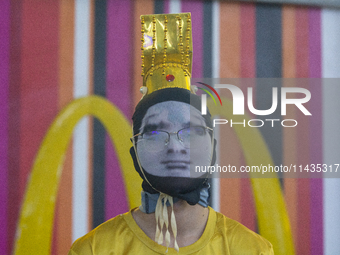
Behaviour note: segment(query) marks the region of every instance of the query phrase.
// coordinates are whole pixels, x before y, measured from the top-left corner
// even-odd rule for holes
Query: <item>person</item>
[[[191,23],[190,13],[150,15],[142,16],[143,50],[143,85],[142,89],[143,97],[136,107],[133,117],[133,135],[131,139],[133,145],[130,150],[135,168],[143,180],[141,206],[107,221],[84,236],[75,241],[70,250],[68,255],[83,254],[246,254],[273,254],[273,248],[269,241],[237,222],[213,210],[208,204],[210,186],[207,180],[207,173],[198,173],[194,171],[195,165],[208,166],[215,164],[215,142],[210,114],[200,115],[200,97],[194,94],[195,88],[190,85],[192,54]]]

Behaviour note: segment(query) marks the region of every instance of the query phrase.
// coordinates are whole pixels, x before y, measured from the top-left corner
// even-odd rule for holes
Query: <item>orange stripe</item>
[[[287,5],[282,7],[282,64],[282,70],[283,78],[292,78],[296,77],[296,31],[295,33],[296,22],[295,17],[296,7]]]
[[[229,217],[237,221],[241,221],[241,179],[237,178],[221,178],[220,181],[220,212]],[[239,142],[238,138],[233,130],[229,125],[225,125],[225,127],[220,127],[220,135],[218,143],[220,156],[219,159],[219,165],[224,166],[235,166],[239,169],[243,156]],[[224,177],[226,177],[226,175],[221,174]]]
[[[254,78],[256,75],[256,62],[255,64],[256,48],[255,44],[256,38],[256,12],[255,14],[256,8],[255,4],[251,3],[242,3],[240,12],[241,20],[241,30],[240,28],[241,34],[241,78]]]
[[[73,97],[73,65],[74,57],[73,59],[74,51],[74,0],[60,0],[60,28],[59,32],[60,34],[60,38],[59,45],[60,43],[59,52],[59,108],[62,108],[72,101]]]
[[[227,78],[234,78],[240,77],[241,66],[240,59],[240,46],[241,42],[240,37],[240,3],[231,3],[221,2],[220,5],[220,77]],[[230,179],[222,178],[220,181],[220,211],[227,216],[236,220],[241,221],[241,180],[236,178]],[[242,159],[242,153],[239,142],[233,130],[229,127],[221,128],[220,137],[220,165],[225,167],[229,165],[239,167]],[[222,95],[227,96],[222,91]]]
[[[282,9],[282,56],[283,54],[282,73],[284,78],[292,78],[296,77],[296,31],[295,33],[296,21],[295,17],[296,7],[292,6],[284,6]],[[297,179],[293,178],[286,178],[284,180],[284,184],[285,202],[286,200],[288,214],[290,218],[293,240],[296,240],[297,234],[298,215],[297,214]],[[284,165],[297,164],[297,145],[296,147],[297,135],[296,128],[283,128],[283,161]],[[296,119],[296,113],[295,108],[287,108],[287,112],[286,119]],[[292,87],[296,86],[289,80],[284,80],[283,86],[286,87],[290,86]]]
[[[241,223],[250,229],[254,231],[256,231],[256,215],[255,206],[254,202],[252,189],[250,179],[248,178],[242,178],[241,181]]]
[[[240,47],[241,43],[240,36],[240,3],[234,3],[220,2],[220,43],[221,47],[220,52],[220,77],[227,78],[236,78],[240,77],[240,71],[241,67],[240,58]]]
[[[237,178],[220,178],[220,212],[231,218],[241,222],[241,179]],[[235,166],[238,170],[242,161],[243,155],[239,141],[233,129],[229,125],[225,125],[225,127],[220,128],[219,147],[220,156],[219,165],[224,166]],[[222,93],[223,96],[227,97],[224,93]],[[224,116],[221,117],[224,118]]]
[[[56,246],[56,254],[67,254],[68,251],[72,242],[72,155],[72,146],[69,146],[66,152],[66,156],[63,169],[59,187],[58,192],[57,204],[55,221],[56,225],[56,234],[55,238]]]
[[[61,109],[73,100],[73,66],[74,30],[74,1],[64,0],[60,0],[60,20],[59,24],[60,28],[59,31],[60,35],[59,40],[59,109]],[[66,156],[58,191],[58,195],[56,207],[55,228],[55,239],[56,245],[55,250],[56,254],[67,254],[72,241],[72,145],[71,142],[66,154]]]
[[[241,186],[240,181],[240,179],[230,178],[232,179],[226,178],[221,178],[220,181],[220,212],[228,217],[240,222],[241,221],[240,202],[240,195],[241,191],[240,186]],[[221,161],[221,165],[223,165],[223,164]],[[224,164],[224,165],[228,165],[229,164]]]
[[[141,66],[142,63],[141,58],[141,40],[142,36],[141,31],[141,24],[140,17],[141,15],[150,14],[154,13],[154,0],[140,0],[138,1],[134,1],[134,11],[133,15],[134,19],[134,28],[132,32],[131,38],[132,38],[134,42],[133,46],[133,64],[134,62],[133,71],[133,84],[132,88],[133,92],[132,91],[133,97],[133,104],[135,107],[140,100],[142,95],[139,90],[143,83],[143,80],[141,75],[142,71]]]

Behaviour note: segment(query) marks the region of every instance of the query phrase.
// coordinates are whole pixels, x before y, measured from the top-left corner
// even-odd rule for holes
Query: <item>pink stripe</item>
[[[169,13],[170,9],[170,5],[169,1],[171,0],[166,0],[162,1],[164,2],[164,13]]]
[[[309,8],[309,14],[308,12],[309,20],[309,49],[310,47],[309,54],[309,77],[314,78],[321,78],[321,13],[320,9]]]
[[[182,12],[191,12],[192,27],[193,45],[193,53],[194,51],[193,58],[192,77],[197,78],[203,78],[203,6],[202,1],[183,0],[181,8],[182,8]]]
[[[311,102],[309,106],[312,113],[312,117],[310,120],[310,151],[311,163],[318,164],[322,163],[323,158],[322,155],[322,147],[320,146],[322,143],[322,98],[321,79],[311,79],[310,90],[312,97]],[[316,255],[323,254],[323,192],[322,194],[323,186],[322,178],[318,179],[311,179],[310,184],[311,206],[310,204],[311,226],[310,234],[311,242],[311,254]],[[309,76],[313,78],[321,78],[321,23],[320,25],[321,18],[320,9],[309,9]]]
[[[107,77],[106,94],[108,99],[112,102],[130,119],[132,114],[131,103],[131,97],[130,86],[132,82],[132,66],[130,61],[132,57],[131,47],[132,49],[131,35],[128,31],[132,30],[132,26],[129,15],[125,15],[132,12],[130,1],[109,0],[107,4],[107,61],[106,66]],[[128,203],[124,185],[119,164],[110,140],[106,138],[106,166],[105,217],[108,219],[124,212],[128,211]]]
[[[8,98],[9,88],[9,43],[10,11],[10,0],[4,0],[0,2],[0,57],[1,61],[0,62],[0,118],[0,166],[0,220],[0,254],[7,254],[7,208],[8,204],[7,197],[7,171],[8,167],[7,162],[8,150],[8,135],[7,131],[8,125],[8,114],[9,108],[8,106],[9,102]]]

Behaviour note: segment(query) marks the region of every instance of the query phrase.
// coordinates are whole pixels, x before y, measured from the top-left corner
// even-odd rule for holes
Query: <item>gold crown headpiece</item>
[[[141,15],[142,33],[142,66],[143,86],[140,91],[145,95],[161,89],[173,87],[184,88],[190,90],[190,81],[192,66],[192,44],[191,17],[191,13],[183,13],[179,14],[167,14]]]

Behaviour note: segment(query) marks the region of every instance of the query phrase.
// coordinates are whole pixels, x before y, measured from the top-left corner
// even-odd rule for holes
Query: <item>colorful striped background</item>
[[[63,107],[76,98],[93,94],[104,96],[119,108],[129,120],[140,97],[139,88],[142,84],[140,50],[140,14],[179,12],[192,12],[194,58],[193,77],[252,78],[340,78],[340,29],[340,10],[289,6],[231,2],[227,1],[161,0],[118,1],[70,0],[49,1],[37,0],[0,0],[0,220],[0,254],[11,254],[22,200],[34,158],[49,126]],[[72,242],[102,222],[129,209],[118,163],[112,146],[101,124],[91,118],[86,118],[79,123],[75,131],[72,143],[68,150],[58,194],[51,254],[66,254]],[[290,111],[287,115],[300,121],[296,129],[273,128],[261,130],[277,165],[289,162],[318,163],[336,162],[340,157],[340,139],[338,129],[340,125],[339,104],[340,87],[310,86],[313,102],[308,106],[313,115],[313,121],[307,122],[298,111]],[[340,250],[338,239],[340,235],[340,202],[338,198],[340,183],[338,179],[282,179],[282,186],[291,222],[295,246],[297,254],[338,254]],[[241,222],[253,230],[257,230],[256,217],[249,179],[213,179],[213,206],[226,215]],[[244,159],[234,133],[228,134],[230,145],[227,149],[228,163],[235,165],[244,165]],[[257,106],[266,105],[265,99],[272,96],[257,92],[262,91],[259,84],[255,93]],[[224,155],[219,155],[220,161],[226,160]]]

